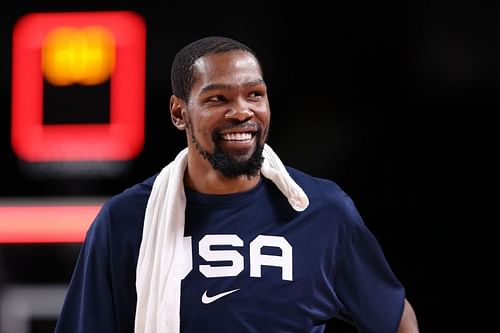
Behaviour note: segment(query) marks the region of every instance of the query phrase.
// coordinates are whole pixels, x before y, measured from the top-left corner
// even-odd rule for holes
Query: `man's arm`
[[[115,316],[116,312],[114,307],[110,273],[109,256],[107,252],[108,226],[108,214],[106,208],[101,210],[87,233],[85,241],[81,249],[71,280],[65,299],[64,304],[56,324],[55,333],[75,333],[104,332],[109,333],[118,332],[117,323]]]
[[[405,299],[404,309],[400,323],[397,333],[418,333],[419,331],[416,316],[414,311],[412,307],[409,302]]]

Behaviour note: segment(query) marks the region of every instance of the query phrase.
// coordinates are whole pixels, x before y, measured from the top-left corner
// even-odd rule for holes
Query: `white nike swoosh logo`
[[[207,292],[206,290],[202,296],[202,303],[207,304],[209,304],[219,299],[237,291],[241,289],[239,288],[237,289],[236,289],[224,292],[211,296],[207,296]]]

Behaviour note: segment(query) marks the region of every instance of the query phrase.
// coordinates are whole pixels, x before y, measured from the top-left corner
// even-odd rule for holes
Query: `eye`
[[[253,91],[249,93],[249,97],[252,98],[259,98],[264,96],[264,93],[261,91]]]
[[[224,97],[226,96],[220,95],[213,95],[215,96],[211,96],[208,98],[207,99],[208,102],[224,102],[228,100]]]

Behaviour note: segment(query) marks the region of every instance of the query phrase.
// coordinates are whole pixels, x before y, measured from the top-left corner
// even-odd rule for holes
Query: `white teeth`
[[[227,133],[222,135],[222,138],[226,141],[242,141],[249,140],[252,138],[252,134],[247,132],[245,133]]]

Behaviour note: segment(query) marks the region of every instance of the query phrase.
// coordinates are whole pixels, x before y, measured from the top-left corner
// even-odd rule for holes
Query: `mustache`
[[[262,130],[260,126],[254,123],[248,122],[244,123],[236,124],[230,124],[226,125],[223,127],[216,128],[214,132],[218,132],[219,133],[223,131],[234,130],[244,131],[245,130],[258,131]]]

